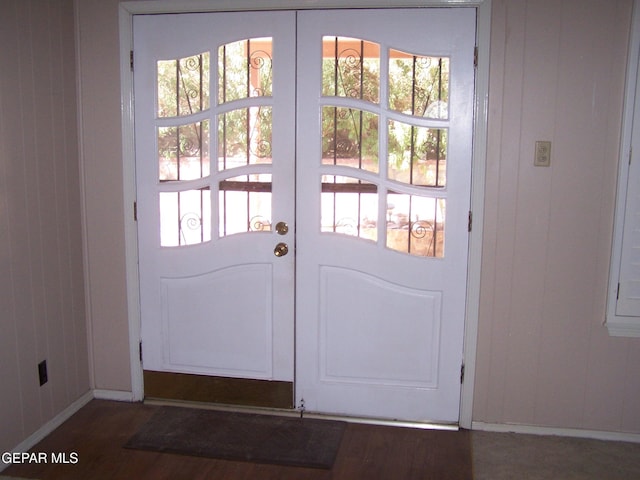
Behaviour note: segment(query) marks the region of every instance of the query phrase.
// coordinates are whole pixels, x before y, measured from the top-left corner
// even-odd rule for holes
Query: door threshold
[[[242,413],[269,415],[273,415],[296,418],[301,416],[301,410],[291,409],[249,406],[196,402],[198,401],[176,400],[149,397],[144,399],[144,404],[160,406],[167,406]],[[460,430],[459,425],[455,423],[424,422],[377,418],[373,417],[362,417],[314,412],[305,411],[302,416],[308,418],[326,420],[343,421],[348,423],[407,428],[430,430],[455,431]]]
[[[290,409],[294,407],[293,399],[294,395],[293,382],[286,381],[244,378],[215,376],[186,373],[145,370],[143,372],[145,396],[152,398],[201,403],[206,404],[216,404],[248,406],[263,408]]]

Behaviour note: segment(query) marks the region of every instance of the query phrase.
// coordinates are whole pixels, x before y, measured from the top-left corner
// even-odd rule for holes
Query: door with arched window
[[[473,116],[475,9],[348,10],[223,13],[144,16],[134,18],[136,163],[143,356],[146,386],[160,375],[179,386],[185,377],[228,382],[223,389],[234,390],[246,381],[257,382],[264,398],[284,385],[285,402],[270,406],[299,407],[318,412],[420,421],[458,422],[465,303]]]

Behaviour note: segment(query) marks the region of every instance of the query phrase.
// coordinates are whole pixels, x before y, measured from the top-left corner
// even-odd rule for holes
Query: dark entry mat
[[[345,422],[267,415],[217,411],[176,407],[161,407],[126,444],[125,448],[138,449],[230,460],[330,469],[334,463],[346,425]]]

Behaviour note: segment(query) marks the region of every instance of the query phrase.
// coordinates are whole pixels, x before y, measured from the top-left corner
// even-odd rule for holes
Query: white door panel
[[[272,378],[272,344],[271,340],[272,320],[272,270],[269,264],[247,264],[230,267],[195,277],[162,278],[162,285],[164,352],[163,365],[170,367],[184,368],[190,373],[208,373],[209,368],[219,374],[234,376],[245,376],[250,375],[254,378]],[[238,302],[237,291],[247,290],[251,295],[243,296],[243,302]]]
[[[474,72],[475,16],[473,10],[443,9],[421,9],[417,10],[299,12],[298,17],[298,143],[297,152],[298,186],[296,382],[297,401],[310,410],[342,414],[424,421],[457,422],[459,414],[460,374],[465,310]],[[407,76],[393,77],[392,69],[413,55],[416,62],[448,62],[448,98],[440,104],[443,114],[430,114],[428,105],[421,111],[398,111],[393,82],[407,80]],[[442,180],[417,179],[400,163],[397,167],[396,126],[402,124],[415,138],[431,129],[440,129],[447,142]],[[377,150],[371,163],[360,148],[360,166],[346,160],[347,152],[326,161],[326,124],[345,114],[360,120],[359,111],[366,111],[368,124],[378,124]],[[440,245],[425,256],[409,247],[403,253],[395,238],[418,239],[421,226],[435,224],[433,243]],[[355,71],[359,80],[379,68],[379,93],[364,92],[368,87],[352,82],[348,88],[334,85]],[[335,81],[320,68],[332,49],[319,47],[328,37],[335,37],[336,66]],[[366,139],[344,134],[345,123],[334,133],[342,136],[341,143],[365,145]],[[327,209],[334,214],[334,228],[327,227]],[[342,209],[350,219],[344,222],[335,212]],[[419,76],[419,69],[403,64],[413,75]],[[360,212],[353,206],[360,197]],[[358,64],[370,63],[358,72]],[[326,197],[321,207],[317,199]]]
[[[411,289],[356,270],[330,266],[320,266],[319,325],[320,379],[324,381],[409,385],[432,388],[437,385],[441,299],[441,292]],[[420,311],[425,319],[417,325],[411,320]],[[425,345],[425,339],[431,339],[431,344]],[[353,339],[358,339],[358,345],[353,344]]]
[[[293,243],[293,233],[280,236],[270,226],[284,220],[294,232],[293,171],[293,71],[295,15],[290,12],[271,13],[230,13],[142,16],[134,17],[137,181],[142,329],[145,369],[150,370],[293,381],[293,255],[274,257],[274,246],[281,241]],[[247,69],[246,93],[233,91],[222,79],[239,73],[228,66],[226,77],[220,48],[247,39],[255,39]],[[238,119],[255,128],[262,110],[271,113],[271,136],[268,153],[254,152],[266,144],[264,137],[240,147],[231,145],[229,129],[237,127]],[[189,144],[195,136],[187,134],[166,147],[169,128],[190,128],[194,123],[208,122],[208,139],[198,151],[208,149],[209,155],[204,155],[205,172],[194,174]],[[179,68],[194,69],[194,56],[207,52],[210,60],[192,86],[183,87],[181,74],[159,76],[160,62],[186,59]],[[170,90],[174,81],[181,85],[174,89],[183,112],[162,112],[175,106],[162,107],[160,89]],[[257,67],[264,65],[272,71],[271,91],[259,92]],[[185,150],[184,161],[173,158],[174,150]],[[209,98],[202,107],[194,106],[202,96]],[[185,173],[179,179],[175,172],[179,163]],[[267,192],[248,192],[241,189],[261,189]],[[163,155],[172,161],[163,163]]]

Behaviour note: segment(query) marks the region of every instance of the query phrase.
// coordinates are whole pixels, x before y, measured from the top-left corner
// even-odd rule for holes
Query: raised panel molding
[[[216,375],[232,375],[238,377],[251,377],[270,378],[272,374],[272,314],[270,278],[273,274],[269,265],[255,264],[222,269],[197,277],[162,279],[162,300],[165,305],[163,323],[163,367],[170,371],[185,371]],[[252,294],[240,302],[236,293],[244,290]],[[251,313],[260,315],[243,315],[243,312]],[[241,356],[237,352],[251,352]],[[246,323],[238,328],[240,320]]]
[[[321,379],[325,382],[340,382],[376,385],[400,385],[437,388],[438,384],[437,372],[440,347],[440,333],[442,293],[438,291],[417,290],[392,283],[361,272],[337,267],[322,266],[320,274],[321,278],[320,305],[321,313],[320,333]],[[423,318],[418,331],[410,315],[418,310]],[[357,339],[369,349],[353,349],[350,340]]]

